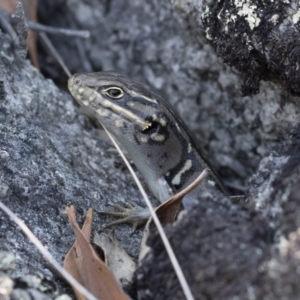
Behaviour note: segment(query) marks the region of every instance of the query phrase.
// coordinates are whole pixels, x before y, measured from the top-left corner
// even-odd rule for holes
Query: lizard
[[[204,154],[202,149],[198,147],[192,138],[187,127],[171,105],[160,93],[150,86],[137,82],[124,75],[111,71],[90,73],[76,73],[68,79],[68,89],[77,102],[91,113],[116,139],[127,151],[139,171],[143,176],[150,190],[157,199],[162,203],[194,181],[205,168],[210,169],[210,174],[206,180],[193,191],[184,197],[183,202],[184,208],[189,209],[197,200],[197,195],[216,188],[229,197],[228,191]],[[126,214],[125,219],[112,223],[131,222],[136,226],[146,221],[150,214],[130,206],[130,209],[123,209],[119,206],[114,206],[123,212],[118,216]]]

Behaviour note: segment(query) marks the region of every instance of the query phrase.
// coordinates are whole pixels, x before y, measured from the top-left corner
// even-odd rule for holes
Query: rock
[[[295,65],[287,65],[287,69],[280,63],[271,68],[265,64],[266,56],[255,66],[255,58],[261,48],[248,53],[244,42],[238,47],[249,61],[243,61],[244,55],[237,56],[243,74],[246,90],[256,92],[259,79],[268,77],[274,70],[287,71],[286,77],[279,78],[288,91],[282,89],[277,83],[264,81],[260,83],[260,93],[250,97],[240,97],[240,75],[221,62],[214,50],[215,44],[206,40],[205,35],[216,23],[216,12],[233,3],[226,1],[219,8],[207,2],[193,1],[151,2],[139,1],[64,1],[45,1],[39,4],[39,20],[46,24],[70,28],[91,29],[91,40],[52,37],[52,41],[72,72],[97,71],[113,69],[159,89],[176,108],[229,187],[240,194],[249,188],[249,204],[233,205],[220,194],[204,195],[196,208],[167,230],[197,299],[208,294],[213,299],[238,296],[242,299],[298,299],[299,230],[298,205],[298,139],[299,101],[287,91],[297,93],[297,87],[289,82]],[[105,210],[108,203],[122,204],[125,200],[141,204],[140,196],[128,172],[109,144],[100,137],[98,130],[74,104],[70,95],[44,76],[27,61],[20,62],[11,39],[1,31],[0,36],[0,193],[1,201],[12,209],[31,229],[56,258],[61,262],[74,239],[64,211],[66,205],[75,204],[80,222],[90,206],[99,211]],[[139,268],[134,286],[128,289],[133,296],[167,298],[163,291],[169,291],[168,297],[175,299],[183,296],[157,236],[153,236],[149,242],[153,247],[153,251]],[[56,278],[33,246],[4,213],[0,211],[0,249],[15,254],[16,260],[15,276],[42,273],[56,283]],[[39,53],[42,72],[65,88],[66,77],[61,76],[61,70],[43,47]],[[116,236],[131,256],[137,257],[140,232],[130,237],[131,227],[121,226],[116,229]],[[93,229],[100,231],[109,218],[96,214]],[[201,14],[206,11],[211,18],[203,23]],[[246,23],[246,14],[239,17],[239,23]],[[255,38],[245,24],[249,38]],[[226,28],[222,27],[220,38],[221,42]],[[234,42],[228,54],[234,55]],[[59,290],[65,292],[63,285],[59,281]],[[219,21],[224,24],[227,12]],[[247,77],[247,70],[254,76]]]
[[[299,119],[299,104],[298,97],[294,97],[275,83],[262,81],[260,85],[260,94],[250,97],[241,97],[240,87],[242,80],[236,70],[230,68],[218,58],[219,52],[214,50],[215,46],[211,40],[207,40],[202,18],[205,10],[210,4],[204,1],[194,1],[188,0],[155,2],[133,1],[125,1],[87,2],[78,1],[64,2],[43,1],[39,8],[39,20],[48,25],[90,30],[92,38],[88,40],[68,39],[52,36],[52,41],[72,72],[114,70],[159,89],[175,107],[215,167],[232,189],[238,193],[244,193],[246,189],[246,181],[254,172],[267,151],[273,146],[286,128],[295,126]],[[41,69],[57,81],[62,82],[61,70],[53,57],[40,52]],[[236,53],[237,46],[230,44],[232,56]],[[254,64],[255,56],[249,60],[249,64]],[[243,75],[249,82],[252,77]],[[210,11],[211,16],[219,6]],[[241,60],[243,56],[239,54],[236,58]],[[245,63],[244,69],[249,71]],[[221,30],[220,35],[225,35]],[[65,87],[67,81],[63,81]]]
[[[258,171],[252,177],[249,182],[249,203],[242,205],[233,205],[217,194],[199,198],[199,204],[174,225],[167,228],[167,234],[195,298],[200,300],[204,296],[209,299],[299,299],[300,291],[298,284],[300,277],[298,270],[300,243],[299,176],[300,169],[299,150],[300,140],[299,131],[299,125],[261,161]],[[140,264],[136,273],[137,287],[139,299],[183,299],[183,294],[160,238],[156,235],[149,241],[152,251]]]

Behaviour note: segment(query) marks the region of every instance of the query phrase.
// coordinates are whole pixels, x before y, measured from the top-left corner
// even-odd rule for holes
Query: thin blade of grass
[[[103,127],[115,146],[126,165],[129,170],[141,193],[149,210],[160,235],[163,243],[169,256],[171,262],[179,281],[186,299],[191,300],[195,300],[181,268],[176,257],[168,239],[158,218],[144,189],[142,185],[128,161],[120,148],[108,130],[102,125]]]

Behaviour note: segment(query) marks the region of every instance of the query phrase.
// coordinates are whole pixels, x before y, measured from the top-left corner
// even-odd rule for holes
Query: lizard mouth
[[[119,105],[115,102],[108,100],[103,97],[99,91],[98,87],[91,87],[84,85],[81,79],[76,76],[76,74],[69,78],[68,83],[68,87],[70,92],[75,99],[80,105],[85,107],[89,110],[101,121],[105,118],[110,117],[112,113],[118,115],[118,119],[123,119],[132,123],[138,124],[142,132],[144,130],[152,126],[151,122],[145,120],[136,114],[129,110]]]

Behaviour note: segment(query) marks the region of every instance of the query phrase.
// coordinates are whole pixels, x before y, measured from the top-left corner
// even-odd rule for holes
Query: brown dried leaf
[[[27,39],[29,55],[33,64],[36,68],[39,68],[38,54],[37,51],[37,40],[35,31],[29,30],[28,35],[28,39]],[[34,21],[32,22],[37,22],[37,0],[32,0],[28,1],[24,1],[22,2],[27,2],[27,5],[24,4],[25,13],[29,20]]]
[[[16,0],[0,0],[0,8],[1,8],[11,13],[13,13],[15,10],[15,3],[18,1]]]
[[[74,244],[67,254],[64,263],[64,268],[96,297],[99,299],[114,300],[129,300],[130,298],[122,291],[112,273],[107,268],[102,260],[100,260],[89,242],[91,233],[92,213],[92,209],[88,210],[87,216],[81,231],[76,221],[75,207],[71,206],[66,208],[69,220],[76,238],[76,240]],[[86,298],[73,287],[75,294],[79,300],[85,300]]]
[[[181,208],[183,197],[197,187],[208,175],[208,170],[204,169],[204,170],[191,184],[181,191],[175,195],[170,198],[155,209],[155,211],[162,225],[165,225],[169,223],[173,223],[176,219],[179,212]],[[151,232],[156,229],[155,225],[152,218],[150,217],[145,227],[141,243],[141,247],[139,257],[139,262],[144,257],[149,250],[149,247],[145,244]]]

